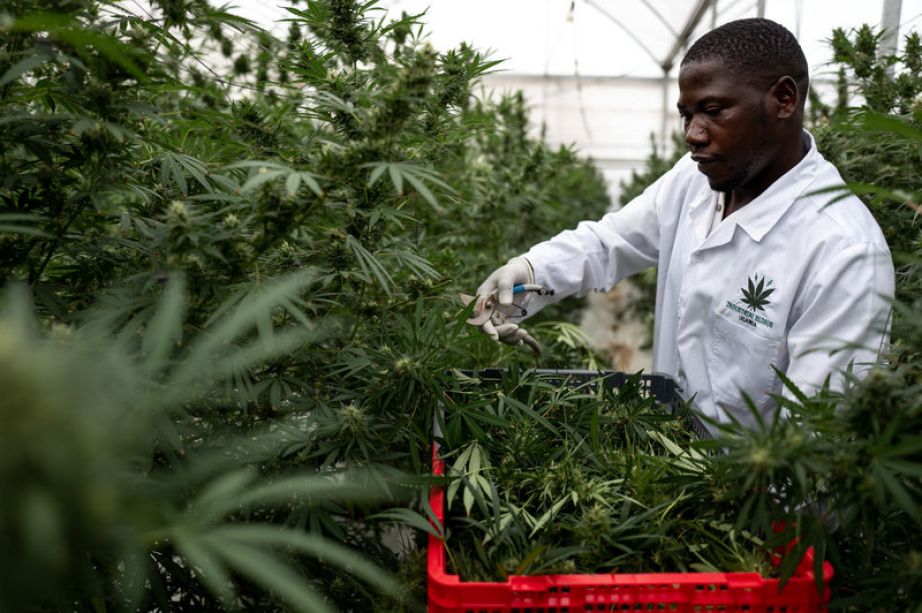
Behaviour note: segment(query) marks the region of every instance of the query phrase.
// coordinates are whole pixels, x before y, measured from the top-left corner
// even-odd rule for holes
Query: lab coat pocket
[[[741,393],[746,392],[760,410],[765,409],[772,401],[768,394],[777,392],[778,378],[773,368],[777,363],[781,344],[780,340],[761,335],[747,328],[745,324],[737,323],[720,314],[714,314],[713,345],[708,365],[712,389],[716,403],[740,410],[733,413],[744,422],[749,422],[749,411]]]

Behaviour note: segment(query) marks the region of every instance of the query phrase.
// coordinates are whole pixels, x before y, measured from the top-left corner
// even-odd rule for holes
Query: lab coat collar
[[[783,175],[754,200],[728,218],[733,219],[754,241],[759,242],[776,224],[808,186],[816,180],[821,157],[816,148],[815,142],[811,134],[805,130],[805,134],[809,140],[809,150],[798,164]]]

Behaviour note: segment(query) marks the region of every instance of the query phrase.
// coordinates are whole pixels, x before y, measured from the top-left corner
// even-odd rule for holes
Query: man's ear
[[[786,75],[779,78],[772,87],[769,94],[775,107],[775,117],[778,119],[788,119],[795,115],[799,106],[802,92],[800,92],[796,81],[791,77]]]

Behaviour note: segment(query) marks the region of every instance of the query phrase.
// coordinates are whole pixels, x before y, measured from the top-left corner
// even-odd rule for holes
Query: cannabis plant
[[[879,57],[879,33],[866,25],[851,32],[836,29],[831,40],[839,78],[838,99],[828,104],[813,96],[814,119],[811,127],[821,152],[837,166],[851,189],[861,196],[874,214],[891,248],[897,267],[897,300],[908,305],[917,301],[922,283],[915,255],[920,248],[917,204],[922,187],[916,170],[922,161],[919,156],[918,135],[922,110],[918,102],[922,89],[922,39],[916,31],[907,35],[902,50],[897,54]],[[898,310],[894,322],[894,335],[898,344],[905,331],[903,314]]]
[[[4,414],[18,423],[3,429],[3,471],[13,504],[2,530],[11,537],[1,595],[12,608],[135,609],[412,608],[421,604],[421,537],[400,525],[418,522],[425,491],[414,479],[427,474],[434,413],[454,369],[533,359],[466,331],[456,293],[472,290],[488,268],[544,237],[548,227],[566,227],[605,209],[605,189],[597,171],[568,149],[552,149],[528,136],[524,99],[514,95],[494,101],[476,98],[477,80],[497,64],[466,44],[440,54],[426,42],[419,14],[390,19],[372,2],[317,0],[293,3],[283,39],[204,0],[156,0],[148,6],[104,0],[16,0],[0,10],[0,279],[24,287],[34,302],[28,309],[4,294],[11,328],[35,330],[14,342],[6,362],[30,392],[0,400]],[[544,366],[587,359],[573,334],[548,337]],[[394,573],[409,601],[380,596],[391,583],[347,552],[357,551]],[[49,463],[47,479],[27,479],[29,458]],[[62,337],[72,349],[53,349]]]
[[[821,153],[840,169],[849,189],[865,200],[886,235],[898,268],[891,354],[870,372],[849,374],[846,389],[808,397],[787,381],[785,394],[777,400],[784,411],[767,421],[754,410],[752,429],[737,423],[711,424],[717,435],[712,440],[692,444],[703,454],[684,463],[670,480],[692,497],[729,511],[734,530],[762,538],[771,547],[798,540],[780,567],[781,577],[790,576],[808,546],[816,549],[817,566],[824,557],[834,563],[833,607],[853,611],[915,611],[922,597],[919,578],[920,508],[922,501],[922,464],[919,415],[920,332],[918,210],[922,188],[917,171],[922,138],[918,100],[922,87],[922,45],[917,33],[909,33],[900,54],[879,56],[879,34],[866,25],[850,32],[835,30],[831,39],[838,78],[837,100],[827,101],[811,91],[808,124]],[[646,175],[638,174],[637,192],[671,166],[654,154]],[[770,288],[759,287],[757,279],[746,293],[754,307]],[[833,207],[839,187],[828,194]]]
[[[103,304],[80,314],[80,324],[45,326],[33,317],[26,289],[17,285],[8,290],[0,323],[5,394],[0,410],[5,441],[0,463],[0,478],[7,501],[0,516],[4,547],[0,604],[4,610],[95,608],[190,610],[263,606],[275,601],[300,611],[331,610],[308,579],[291,570],[292,561],[306,555],[347,570],[377,588],[396,594],[395,583],[357,553],[334,541],[272,520],[280,512],[319,508],[341,501],[371,503],[395,499],[367,474],[266,472],[266,462],[291,442],[289,435],[277,428],[242,437],[229,425],[217,428],[191,416],[207,407],[234,406],[240,374],[272,358],[315,343],[318,334],[306,328],[279,329],[269,323],[273,312],[308,287],[313,280],[302,273],[247,296],[196,334],[184,333],[185,291],[182,281],[170,281],[156,307],[122,322],[121,312]],[[235,587],[234,574],[274,596],[256,598]]]
[[[772,572],[772,553],[759,538],[732,525],[739,507],[726,498],[719,505],[708,488],[686,487],[679,483],[690,471],[696,475],[709,456],[690,447],[694,434],[689,422],[695,419],[677,396],[664,407],[646,392],[640,373],[626,378],[618,388],[605,379],[528,371],[507,373],[497,382],[490,376],[461,377],[446,400],[439,451],[453,480],[445,491],[449,515],[445,528],[445,546],[451,568],[465,580],[503,580],[509,575],[552,573],[638,573],[707,570]]]

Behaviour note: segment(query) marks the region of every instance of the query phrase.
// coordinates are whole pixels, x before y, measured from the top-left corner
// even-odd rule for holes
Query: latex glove
[[[513,299],[513,287],[517,284],[529,284],[534,282],[534,275],[531,265],[526,258],[519,256],[510,259],[507,263],[496,270],[477,288],[477,296],[487,297],[496,294],[499,305],[511,306]]]
[[[495,325],[488,321],[480,329],[489,335],[490,333],[488,326],[492,327],[496,335],[493,339],[506,344],[513,345],[521,345],[526,344],[530,346],[536,354],[541,354],[541,349],[539,343],[523,328],[513,323],[506,323]]]
[[[477,288],[477,297],[488,297],[495,294],[498,302],[498,310],[502,311],[504,307],[511,307],[513,302],[513,286],[517,284],[530,284],[534,282],[534,274],[530,263],[524,257],[518,256],[510,259],[507,263],[496,270]],[[521,345],[526,342],[534,348],[537,344],[526,330],[513,323],[501,323],[497,325],[489,320],[479,327],[482,331],[490,336],[492,340],[512,345]]]

